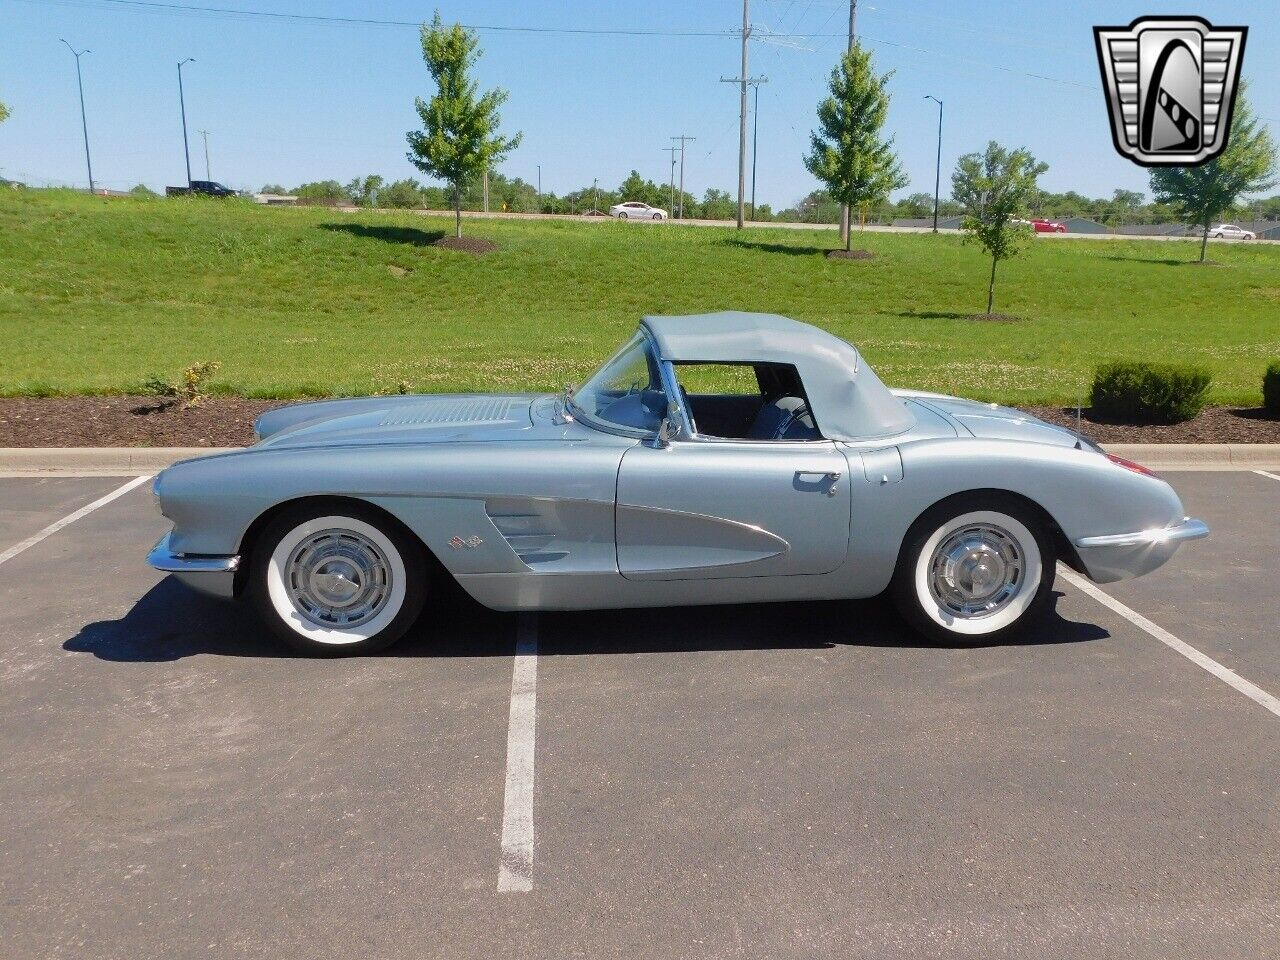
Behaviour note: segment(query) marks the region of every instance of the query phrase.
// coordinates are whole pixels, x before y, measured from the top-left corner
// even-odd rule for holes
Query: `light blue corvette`
[[[155,497],[174,528],[149,555],[151,565],[215,596],[247,596],[285,641],[311,653],[354,653],[379,648],[398,638],[431,605],[433,581],[448,575],[484,605],[503,610],[548,610],[870,597],[888,590],[909,624],[930,638],[948,642],[996,642],[1032,621],[1047,608],[1058,559],[1099,583],[1144,574],[1164,564],[1182,541],[1207,535],[1204,523],[1187,518],[1172,487],[1136,465],[1108,456],[1087,440],[1008,408],[885,387],[852,346],[819,329],[772,314],[729,313],[644,319],[634,337],[580,388],[563,394],[380,397],[297,404],[262,415],[253,448],[177,463],[155,478]]]

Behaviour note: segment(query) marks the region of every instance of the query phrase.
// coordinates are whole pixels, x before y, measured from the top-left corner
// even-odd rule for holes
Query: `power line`
[[[235,8],[161,2],[157,0],[92,0],[96,3],[153,12],[186,13],[270,19],[281,22],[305,22],[418,28],[422,21],[411,21],[296,13],[286,13]],[[547,34],[691,37],[738,37],[738,31],[684,31],[664,29],[626,28],[585,28],[518,26],[483,24],[460,24],[466,29],[482,31]],[[85,0],[80,0],[69,5],[84,5]]]

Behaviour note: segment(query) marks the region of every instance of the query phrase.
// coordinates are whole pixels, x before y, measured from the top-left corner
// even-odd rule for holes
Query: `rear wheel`
[[[656,221],[663,219],[662,214],[658,213],[654,213],[651,218]]]
[[[401,637],[419,615],[425,600],[427,573],[422,547],[411,536],[376,512],[353,504],[292,509],[273,521],[263,534],[251,559],[249,594],[259,614],[282,640],[301,652],[317,656],[338,656],[368,653],[385,648]]]
[[[628,215],[625,211],[621,211],[618,215],[618,219],[623,220],[628,219]]]
[[[914,524],[905,539],[890,590],[892,598],[906,621],[918,632],[937,643],[997,643],[1021,631],[1042,616],[1049,606],[1056,562],[1053,542],[1041,519],[1023,503],[1008,497],[973,496],[953,497],[929,510]]]

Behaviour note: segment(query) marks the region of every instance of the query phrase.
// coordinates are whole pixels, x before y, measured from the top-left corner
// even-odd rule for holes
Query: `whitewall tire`
[[[281,638],[298,650],[317,655],[342,655],[380,650],[400,637],[419,615],[424,601],[426,572],[422,549],[412,536],[370,509],[347,505],[294,509],[273,521],[255,547],[251,561],[249,592],[261,615]]]
[[[1042,616],[1050,602],[1056,559],[1052,539],[1036,512],[1013,498],[983,498],[975,495],[950,498],[929,511],[913,525],[904,541],[891,589],[892,598],[908,623],[923,635],[940,643],[995,643],[1021,630]]]

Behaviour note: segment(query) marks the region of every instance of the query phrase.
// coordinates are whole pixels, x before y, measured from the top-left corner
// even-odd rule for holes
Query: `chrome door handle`
[[[842,476],[842,472],[834,471],[806,470],[796,471],[796,477],[814,476],[818,476],[828,481],[827,495],[833,497],[837,494],[838,482]]]

